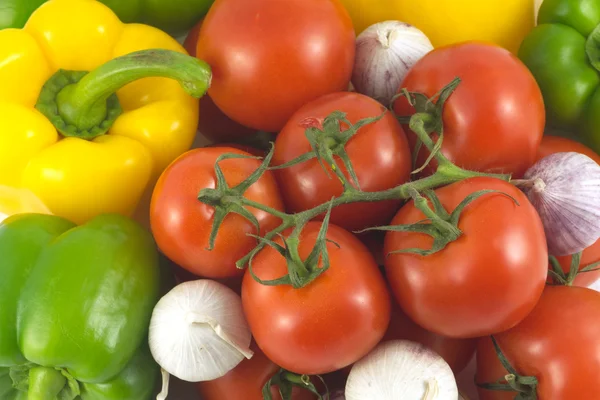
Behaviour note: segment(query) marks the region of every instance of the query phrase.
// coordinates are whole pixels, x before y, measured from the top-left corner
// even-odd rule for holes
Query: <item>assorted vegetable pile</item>
[[[595,112],[600,81],[600,3],[588,0],[544,0],[535,26],[532,0],[438,2],[433,0],[180,0],[174,1],[0,0],[0,400],[139,400],[175,398],[172,377],[194,383],[202,400],[457,400],[600,399],[600,323],[600,213],[600,121]]]

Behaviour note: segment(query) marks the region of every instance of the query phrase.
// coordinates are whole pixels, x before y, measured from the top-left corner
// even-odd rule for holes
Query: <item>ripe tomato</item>
[[[407,181],[410,175],[411,161],[410,151],[404,132],[392,113],[388,112],[381,120],[363,127],[346,145],[346,150],[356,173],[362,191],[379,191],[394,187]],[[345,92],[326,95],[305,105],[295,113],[285,126],[276,139],[273,165],[281,165],[311,150],[311,146],[305,136],[306,120],[321,121],[332,112],[337,110],[347,113],[347,119],[353,124],[361,119],[380,116],[386,109],[378,102],[366,96],[356,93]],[[341,183],[330,170],[329,178],[316,158],[289,168],[274,171],[287,208],[291,212],[297,212],[312,208],[328,201],[334,196],[340,196],[343,189]],[[357,203],[340,206],[332,210],[331,219],[333,223],[350,230],[356,230],[370,226],[387,223],[401,203],[397,201],[389,201],[376,204],[368,203]],[[349,177],[342,162],[338,159],[338,164]]]
[[[408,73],[400,87],[413,92],[421,92],[431,97],[457,77],[462,81],[446,103],[443,113],[444,131],[442,153],[454,163],[466,169],[491,172],[522,174],[533,163],[544,131],[545,113],[542,94],[533,76],[524,64],[507,50],[490,44],[469,42],[435,49],[418,61]],[[398,98],[394,107],[396,114],[401,116],[412,115],[415,111],[405,98]],[[420,166],[429,154],[424,147],[419,154]],[[414,144],[416,136],[408,133],[409,141]]]
[[[238,149],[257,157],[265,157],[266,155],[264,151],[251,146],[237,143],[223,143],[219,144],[213,144],[206,147],[228,147]]]
[[[440,188],[435,192],[448,212],[452,212],[461,201],[474,192],[490,189],[507,194],[519,202],[518,206],[509,198],[499,193],[488,193],[472,202],[463,210],[458,225],[463,234],[443,250],[428,256],[409,254],[390,254],[385,261],[386,273],[393,292],[401,307],[411,319],[426,329],[444,336],[460,338],[478,337],[503,331],[516,325],[533,309],[543,290],[547,274],[548,254],[542,223],[536,211],[524,194],[513,185],[494,178],[472,178]],[[412,248],[430,249],[433,242],[431,236],[412,232],[389,232],[386,236],[384,246],[385,255],[396,250]],[[400,209],[390,225],[409,224],[423,220],[425,215],[410,202]]]
[[[459,374],[469,363],[474,356],[477,343],[477,339],[458,339],[445,337],[428,331],[418,325],[407,316],[395,302],[393,302],[390,324],[382,341],[393,340],[408,340],[420,343],[431,349],[444,358],[455,374]]]
[[[248,271],[245,275],[242,286],[242,301],[245,313],[255,340],[264,353],[278,365],[293,372],[312,375],[331,372],[346,367],[364,356],[378,344],[387,329],[390,317],[390,297],[384,280],[369,250],[352,234],[337,226],[330,225],[326,237],[340,246],[331,243],[327,244],[331,267],[304,288],[296,289],[289,285],[269,286],[256,282]],[[252,263],[255,274],[262,280],[276,279],[288,273],[286,259],[270,246],[262,250]],[[300,236],[299,253],[303,260],[307,258],[314,245],[321,226],[320,222],[309,222],[304,228]]]
[[[197,56],[212,66],[213,78],[209,94],[221,110],[232,119],[246,126],[270,132],[278,132],[294,112],[304,104],[322,95],[347,89],[354,63],[355,37],[351,19],[339,0],[217,0],[204,19],[197,45]]]
[[[495,336],[500,348],[513,368],[522,376],[534,376],[538,378],[537,398],[541,400],[600,399],[600,381],[597,376],[600,368],[600,299],[600,293],[586,288],[558,286],[547,286],[539,302],[530,315],[514,328]],[[478,343],[476,382],[481,383],[491,383],[503,378],[508,373],[501,365],[490,339],[485,337]],[[516,393],[492,391],[479,388],[480,400],[514,400]]]
[[[535,159],[536,162],[549,155],[560,152],[577,152],[585,155],[591,158],[595,161],[600,164],[600,156],[588,147],[571,139],[555,136],[545,135],[543,137]]]
[[[215,187],[216,183],[214,164],[219,156],[226,153],[250,154],[233,148],[216,147],[195,149],[186,153],[173,162],[162,174],[156,186],[152,197],[150,217],[151,227],[158,245],[162,252],[180,266],[197,275],[210,278],[226,278],[243,274],[243,270],[237,269],[234,263],[249,252],[256,244],[256,240],[246,234],[250,233],[256,234],[256,229],[252,223],[237,214],[228,214],[218,232],[213,251],[207,250],[209,236],[212,228],[214,208],[200,202],[197,198],[201,189]],[[244,197],[283,211],[283,204],[274,177],[268,172],[246,191]],[[225,178],[231,188],[246,179],[260,164],[260,159],[230,159],[220,162]],[[259,222],[262,234],[276,227],[281,221],[267,213],[249,207]]]
[[[203,400],[263,400],[262,390],[264,385],[281,369],[265,356],[258,346],[253,342],[250,346],[255,355],[250,359],[245,359],[236,367],[224,376],[215,380],[211,381],[200,382],[196,384],[199,393]],[[291,400],[312,400],[318,397],[307,390],[305,390],[294,386],[292,394]],[[275,386],[270,389],[274,400],[281,400],[281,396]]]
[[[238,139],[250,135],[255,132],[254,130],[243,126],[230,119],[215,105],[209,95],[205,95],[199,100],[200,116],[198,129],[203,136],[214,142],[219,143]],[[203,20],[200,20],[189,33],[184,42],[184,47],[191,56],[196,56],[196,48],[199,35]]]
[[[560,152],[576,152],[584,154],[591,158],[600,165],[600,156],[592,150],[586,146],[570,139],[554,136],[544,136],[539,149],[536,161],[541,159],[548,155]],[[600,239],[584,250],[581,257],[580,264],[580,270],[589,265],[600,261]],[[573,283],[575,286],[588,287],[600,279],[600,271],[594,271],[578,274]],[[571,256],[556,257],[565,273],[569,272],[572,258]]]

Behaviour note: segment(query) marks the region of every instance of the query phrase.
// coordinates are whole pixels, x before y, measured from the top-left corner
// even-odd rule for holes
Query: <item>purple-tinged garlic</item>
[[[418,343],[404,340],[394,340],[381,343],[373,351],[353,365],[346,384],[345,393],[346,400],[363,400],[367,399],[390,400],[406,399],[425,400],[457,400],[459,395],[455,378],[451,369],[444,359],[432,350]]]
[[[352,82],[357,92],[371,97],[388,106],[398,91],[401,84],[409,69],[426,54],[432,50],[433,46],[425,34],[415,27],[401,21],[386,21],[372,25],[360,34],[356,41],[356,54]]]
[[[523,180],[515,182],[525,193],[538,212],[543,223],[547,241],[549,253],[555,256],[561,256],[575,254],[590,246],[600,238],[600,166],[593,160],[585,155],[574,152],[552,154],[540,160],[527,171]]]

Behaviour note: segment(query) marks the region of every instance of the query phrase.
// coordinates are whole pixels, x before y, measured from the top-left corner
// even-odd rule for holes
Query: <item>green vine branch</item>
[[[251,265],[252,260],[265,246],[270,246],[280,253],[288,262],[289,275],[265,283],[253,275],[254,279],[265,284],[289,284],[297,288],[305,286],[327,269],[328,261],[325,236],[331,210],[342,205],[361,202],[379,202],[389,200],[404,200],[413,199],[422,203],[420,193],[429,193],[429,197],[439,209],[430,193],[433,189],[474,177],[490,177],[510,181],[510,175],[485,173],[466,170],[455,165],[440,152],[443,135],[442,113],[444,104],[461,81],[457,78],[432,98],[428,99],[422,94],[403,91],[403,95],[420,111],[410,117],[400,117],[399,120],[407,120],[410,128],[430,153],[426,163],[415,172],[422,170],[430,161],[435,160],[438,167],[433,174],[386,190],[375,192],[363,192],[344,146],[365,126],[376,123],[390,110],[382,109],[382,114],[375,117],[363,119],[352,125],[344,112],[336,111],[327,116],[322,122],[313,117],[305,121],[305,134],[312,150],[285,164],[277,166],[270,165],[275,149],[274,144],[257,170],[237,186],[229,188],[218,163],[226,159],[250,157],[231,154],[222,155],[215,163],[216,189],[203,189],[198,197],[199,201],[215,207],[215,215],[210,239],[209,248],[213,246],[221,223],[229,213],[239,214],[253,223],[258,234],[260,230],[256,219],[249,209],[254,208],[270,214],[282,220],[280,225],[262,236],[256,236],[257,246],[235,264],[241,269]],[[341,195],[311,209],[291,215],[243,197],[245,191],[268,171],[290,167],[316,158],[330,178],[329,169],[342,182],[343,188]],[[306,260],[301,260],[298,254],[300,232],[307,223],[323,214],[327,214],[323,222],[324,227],[312,253]],[[429,221],[443,225],[440,220],[424,211]],[[444,245],[457,238],[457,228],[453,228],[454,235],[450,235]],[[294,228],[287,238],[282,237],[282,232]],[[279,236],[284,244],[274,242]],[[433,132],[438,138],[435,142],[431,136]],[[347,172],[341,171],[339,160]],[[443,217],[452,218],[447,212]],[[446,221],[444,226],[449,226],[450,222]]]

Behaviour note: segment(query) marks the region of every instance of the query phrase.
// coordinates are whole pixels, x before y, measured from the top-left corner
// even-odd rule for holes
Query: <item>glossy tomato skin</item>
[[[255,130],[246,127],[233,121],[222,112],[214,103],[208,94],[199,100],[200,116],[198,129],[203,136],[216,143],[221,143],[232,140],[236,140],[253,134]],[[184,47],[191,56],[196,56],[196,52],[199,35],[203,20],[200,20],[189,33],[184,42]]]
[[[600,156],[591,149],[583,144],[564,137],[545,135],[543,137],[537,152],[535,162],[536,162],[549,155],[561,152],[575,152],[583,154],[591,158],[599,164],[600,164]]]
[[[197,389],[203,400],[263,400],[262,389],[265,384],[281,369],[265,356],[258,346],[253,342],[250,349],[254,352],[254,356],[250,359],[244,359],[240,364],[224,376],[212,381],[200,382],[196,384]],[[291,400],[313,400],[318,397],[306,390],[294,386]],[[271,392],[273,400],[282,400],[277,387],[272,387]]]
[[[580,143],[567,138],[555,136],[544,136],[537,154],[536,161],[541,159],[548,155],[560,152],[577,152],[586,155],[595,161],[600,165],[600,156],[588,147]],[[584,268],[589,265],[600,261],[600,239],[583,251],[580,262],[580,269]],[[578,274],[573,283],[574,286],[588,287],[600,279],[600,271],[593,271]],[[561,256],[557,258],[565,274],[569,272],[572,258],[572,256]]]
[[[329,269],[304,288],[296,289],[289,285],[271,286],[262,285],[254,280],[249,272],[245,274],[242,286],[242,304],[255,341],[268,357],[283,368],[301,374],[323,374],[341,369],[360,359],[378,344],[388,327],[390,316],[390,296],[383,278],[370,252],[354,235],[339,227],[330,224],[326,238],[339,244],[340,248],[331,243],[327,244],[331,265]],[[254,273],[262,280],[276,279],[287,274],[286,260],[273,248],[264,248],[253,261]],[[321,222],[309,222],[303,229],[300,239],[299,254],[305,260],[314,246]]]
[[[411,168],[411,158],[407,140],[402,128],[390,111],[381,120],[361,128],[345,147],[359,181],[361,190],[369,192],[390,189],[409,180]],[[294,114],[277,137],[272,165],[281,165],[311,150],[311,147],[305,135],[306,121],[315,120],[322,123],[323,119],[336,110],[346,113],[349,121],[354,124],[362,119],[381,115],[386,110],[380,103],[368,97],[357,93],[344,92],[326,95],[305,105]],[[289,168],[274,171],[287,208],[291,212],[299,212],[327,202],[333,197],[342,195],[342,184],[330,170],[328,177],[316,158]],[[400,205],[399,200],[376,203],[358,203],[343,205],[334,209],[331,215],[331,222],[350,230],[356,230],[388,222]],[[339,160],[338,165],[344,170],[343,163]]]
[[[452,212],[459,203],[470,194],[482,190],[497,190],[514,198],[520,205],[515,204],[510,198],[500,193],[489,193],[475,200],[463,210],[458,226],[463,233],[458,239],[439,252],[426,256],[407,254],[390,254],[385,264],[388,281],[397,300],[406,314],[419,325],[430,331],[447,337],[464,338],[478,337],[503,331],[516,325],[533,309],[543,290],[547,274],[548,254],[542,223],[536,211],[521,191],[511,184],[494,178],[471,178],[436,190],[437,195],[448,212]],[[389,232],[386,236],[384,246],[385,255],[396,250],[412,248],[431,249],[432,238],[425,234],[409,232]],[[390,225],[415,223],[426,217],[410,202],[400,209]]]
[[[495,45],[476,42],[467,42],[438,48],[424,56],[408,73],[401,85],[402,88],[432,96],[458,76],[462,81],[446,103],[443,113],[444,135],[442,153],[453,162],[466,169],[489,172],[523,174],[528,167],[532,165],[544,131],[545,115],[542,94],[533,76],[521,61],[508,51]],[[405,98],[399,98],[394,105],[395,113],[402,116],[412,115],[415,111]],[[424,148],[419,155],[420,166],[424,162],[428,152]],[[407,132],[411,145],[415,142],[415,135]]]
[[[495,336],[501,350],[518,373],[523,376],[536,376],[539,382],[537,392],[539,400],[600,399],[600,381],[597,376],[600,367],[600,293],[586,288],[558,286],[547,286],[538,304],[529,316],[514,328]],[[507,372],[499,362],[490,338],[482,338],[478,344],[476,381],[480,383],[493,382],[505,376]],[[479,389],[480,400],[514,400],[516,392],[496,392]]]
[[[186,153],[173,162],[162,174],[156,186],[152,197],[150,217],[152,231],[159,247],[163,253],[180,266],[199,276],[210,278],[227,278],[242,275],[244,271],[236,268],[235,262],[244,256],[256,245],[256,241],[246,234],[251,233],[256,234],[256,229],[251,222],[236,214],[230,214],[226,217],[217,234],[215,246],[212,251],[207,250],[209,237],[213,222],[214,208],[200,202],[197,198],[200,191],[205,188],[214,188],[216,184],[214,165],[219,156],[226,153],[245,155],[250,154],[234,148],[215,147],[195,149]],[[282,211],[283,205],[274,177],[268,172],[246,191],[245,197]],[[259,167],[261,161],[256,159],[228,159],[220,163],[226,180],[230,187],[237,185]],[[251,208],[260,225],[262,234],[274,228],[280,223],[278,219],[267,213]]]
[[[421,327],[408,317],[394,301],[393,303],[390,324],[382,341],[393,340],[408,340],[420,343],[436,352],[447,362],[452,369],[456,376],[469,364],[474,355],[477,344],[477,339],[462,339],[450,338],[433,333]]]
[[[339,0],[217,0],[205,18],[199,36],[196,55],[212,66],[213,78],[209,94],[217,106],[229,117],[245,126],[269,132],[278,132],[294,112],[304,104],[322,95],[347,89],[354,63],[355,37],[351,19]]]

